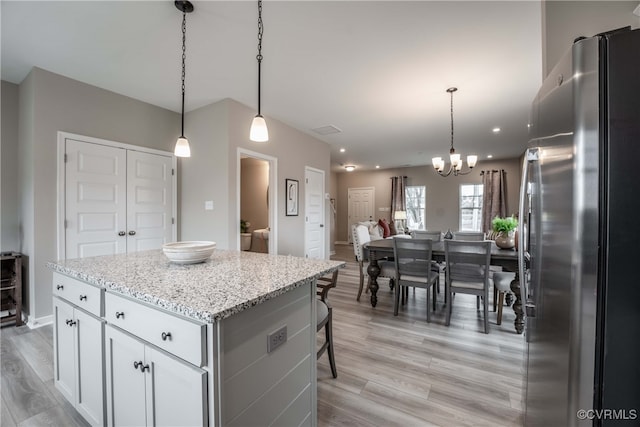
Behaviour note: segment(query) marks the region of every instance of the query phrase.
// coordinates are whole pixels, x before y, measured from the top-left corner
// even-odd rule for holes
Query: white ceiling
[[[262,101],[262,113],[323,140],[332,145],[332,164],[355,164],[360,169],[430,164],[432,156],[448,154],[450,135],[448,86],[458,86],[454,99],[455,145],[458,153],[505,158],[520,155],[526,146],[528,109],[542,80],[541,11],[540,1],[264,1],[263,12],[264,19]],[[178,112],[180,111],[181,14],[170,1],[91,1],[1,1],[1,79],[19,84],[34,66]],[[187,60],[186,108],[187,112],[228,97],[257,108],[257,9],[255,1],[194,1],[195,11],[187,16]],[[322,137],[311,130],[329,125],[337,126],[343,132]],[[491,132],[496,125],[503,130],[497,136]],[[337,152],[343,146],[347,153]]]

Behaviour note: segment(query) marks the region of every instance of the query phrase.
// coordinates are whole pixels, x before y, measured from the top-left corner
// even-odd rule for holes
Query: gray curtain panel
[[[494,217],[499,216],[503,217],[506,216],[506,199],[505,195],[506,175],[504,170],[489,170],[481,172],[483,187],[483,197],[482,218],[483,230],[486,234],[492,231],[492,221]]]
[[[407,176],[395,176],[390,178],[392,182],[391,191],[391,214],[390,221],[394,221],[394,215],[396,211],[406,211],[405,194],[405,190],[407,182]]]

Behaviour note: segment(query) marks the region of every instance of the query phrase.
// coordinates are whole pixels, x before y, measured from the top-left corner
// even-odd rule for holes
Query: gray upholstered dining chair
[[[477,241],[481,241],[485,240],[485,232],[457,231],[453,231],[453,240]]]
[[[488,334],[488,301],[489,289],[492,284],[489,267],[491,255],[491,241],[467,241],[445,240],[445,259],[447,272],[445,286],[445,292],[449,302],[446,315],[446,326],[450,324],[453,301],[453,294],[470,294],[475,295],[483,300],[484,325],[484,332]]]
[[[359,266],[360,277],[358,294],[356,299],[359,301],[363,290],[365,271],[364,262],[369,260],[365,258],[363,245],[371,241],[368,229],[365,225],[354,224],[352,227],[352,237],[354,253]],[[395,275],[395,269],[393,261],[382,260],[378,260],[378,264],[380,268],[380,273],[378,277],[384,277],[394,281]],[[370,278],[368,278],[367,287],[368,292],[368,287]]]
[[[442,232],[440,231],[411,230],[411,237],[414,239],[430,239],[433,243],[442,241]],[[439,275],[443,270],[442,266],[436,261],[432,261],[432,267],[434,271]],[[440,287],[439,282],[436,287],[439,294],[440,292]]]
[[[337,378],[337,371],[335,362],[333,341],[332,328],[332,307],[329,302],[328,297],[328,293],[330,289],[336,287],[339,270],[335,270],[330,278],[326,277],[320,277],[317,281],[316,287],[317,289],[317,294],[320,298],[316,298],[317,326],[317,332],[324,328],[325,330],[325,340],[317,352],[317,359],[319,359],[324,352],[327,351],[333,378]]]
[[[434,272],[431,264],[432,258],[432,240],[428,239],[405,239],[393,238],[394,252],[394,258],[396,274],[396,287],[394,307],[394,316],[398,315],[400,295],[405,287],[417,287],[426,289],[427,296],[426,301],[426,321],[430,322],[429,300],[431,295],[433,300],[433,309],[435,312],[436,306],[436,294],[434,288],[439,282],[439,273]]]

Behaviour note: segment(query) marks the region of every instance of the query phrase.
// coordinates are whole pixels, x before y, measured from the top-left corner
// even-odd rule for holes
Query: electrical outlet
[[[267,352],[270,353],[283,344],[287,341],[287,327],[286,325],[273,332],[267,336],[268,340],[267,341]]]

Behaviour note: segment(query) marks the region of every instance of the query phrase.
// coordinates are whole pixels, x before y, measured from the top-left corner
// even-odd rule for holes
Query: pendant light
[[[453,143],[454,142],[453,107],[453,93],[458,89],[455,87],[451,87],[446,90],[450,94],[451,98],[450,110],[451,116],[451,134],[450,157],[451,164],[447,172],[444,172],[445,166],[445,162],[442,157],[436,157],[431,160],[434,168],[439,175],[443,177],[449,176],[453,172],[453,176],[461,175],[465,175],[471,172],[471,169],[477,164],[477,155],[471,155],[467,156],[468,170],[462,173],[463,162],[460,157],[455,151]]]
[[[194,9],[193,4],[189,1],[176,0],[174,3],[177,9],[183,13],[182,26],[182,73],[181,80],[182,102],[181,125],[181,136],[178,138],[175,146],[174,153],[177,157],[190,157],[190,148],[188,140],[184,135],[184,114],[185,92],[185,80],[186,72],[185,74],[186,46],[186,14],[191,13]]]
[[[261,52],[262,46],[263,29],[262,12],[262,0],[258,0],[258,53],[256,57],[258,65],[258,111],[252,122],[250,130],[250,140],[256,142],[267,142],[269,138],[267,126],[264,118],[261,114],[261,64],[263,57]]]

